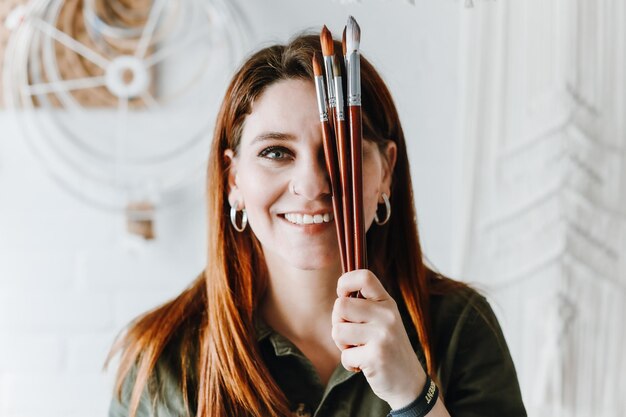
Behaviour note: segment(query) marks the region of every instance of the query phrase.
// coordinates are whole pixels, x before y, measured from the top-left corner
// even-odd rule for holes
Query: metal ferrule
[[[317,96],[318,108],[321,123],[322,122],[328,121],[328,116],[325,91],[324,82],[323,76],[315,76],[314,79]]]
[[[353,51],[350,55],[348,59],[348,106],[361,106],[361,90],[360,67],[360,56],[357,51]]]
[[[333,56],[324,56],[324,61],[326,74],[326,78],[328,89],[328,97],[329,107],[334,108],[336,105],[336,97],[333,80],[334,78],[333,65]]]
[[[336,111],[337,119],[342,121],[345,120],[345,109],[344,111],[345,106],[343,96],[342,76],[334,77],[335,92],[337,92],[336,103]]]

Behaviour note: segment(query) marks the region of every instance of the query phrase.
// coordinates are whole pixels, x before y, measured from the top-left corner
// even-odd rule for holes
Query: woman
[[[271,46],[252,55],[232,79],[218,116],[208,167],[208,261],[206,270],[177,298],[135,320],[113,351],[123,350],[116,395],[111,406],[110,416],[186,415],[209,416],[384,416],[388,414],[407,416],[525,416],[515,371],[498,323],[485,299],[463,284],[441,276],[424,265],[418,237],[405,139],[390,92],[372,66],[362,58],[364,208],[370,270],[358,270],[342,275],[315,94],[311,61],[314,51],[321,51],[317,36],[300,36],[285,46]],[[435,381],[442,395],[436,395],[429,378]],[[347,297],[357,290],[366,298]]]

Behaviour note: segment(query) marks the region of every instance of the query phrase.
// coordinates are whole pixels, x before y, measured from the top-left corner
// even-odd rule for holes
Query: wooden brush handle
[[[333,213],[334,217],[339,249],[343,272],[347,271],[347,255],[345,245],[345,237],[341,191],[341,185],[340,181],[338,163],[335,139],[330,127],[332,121],[322,122],[322,130],[324,150],[327,170],[329,175],[332,195]]]
[[[362,142],[362,133],[361,129],[362,123],[361,106],[349,106],[349,116],[351,135],[351,150],[352,182],[351,186],[353,210],[353,222],[354,250],[355,260],[354,258],[355,269],[367,269],[367,254],[365,230],[364,219],[363,196]]]
[[[337,120],[337,139],[341,184],[343,212],[347,266],[347,271],[353,271],[355,266],[354,259],[354,232],[352,206],[352,196],[353,198],[351,179],[351,164],[349,139],[346,133],[345,121]]]

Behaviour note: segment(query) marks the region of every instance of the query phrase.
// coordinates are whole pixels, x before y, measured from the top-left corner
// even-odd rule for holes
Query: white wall
[[[147,245],[136,245],[124,235],[124,216],[98,211],[68,195],[50,179],[27,147],[13,114],[0,111],[0,415],[4,417],[31,416],[105,416],[111,393],[112,373],[104,374],[100,369],[114,336],[134,316],[174,295],[190,282],[203,267],[205,223],[202,201],[158,212],[156,222],[157,240]],[[462,6],[456,1],[419,1],[413,6],[403,1],[366,1],[362,4],[344,5],[329,1],[273,1],[247,2],[245,11],[253,25],[254,38],[258,45],[285,40],[297,31],[309,27],[317,31],[324,22],[338,35],[348,14],[353,14],[362,26],[362,49],[381,70],[396,99],[408,138],[422,239],[427,256],[444,272],[449,270],[449,257],[453,167],[451,158],[457,122],[457,25]]]
[[[112,374],[106,375],[101,371],[104,359],[115,335],[131,318],[179,292],[202,267],[204,256],[204,221],[201,201],[178,209],[158,213],[156,221],[157,241],[132,251],[133,243],[124,236],[125,221],[122,216],[99,212],[67,195],[42,172],[37,160],[28,151],[12,114],[0,112],[0,311],[0,416],[72,416],[105,415],[110,397]]]

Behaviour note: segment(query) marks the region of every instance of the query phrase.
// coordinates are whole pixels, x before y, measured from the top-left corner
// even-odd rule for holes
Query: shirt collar
[[[257,314],[254,318],[254,325],[256,336],[257,342],[260,342],[269,337],[275,331],[262,319]]]

